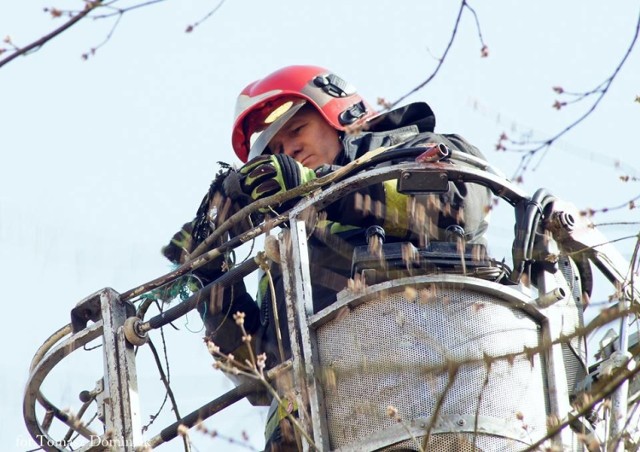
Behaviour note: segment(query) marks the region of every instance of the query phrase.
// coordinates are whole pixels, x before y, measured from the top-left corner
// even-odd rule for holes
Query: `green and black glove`
[[[310,181],[316,178],[316,174],[312,169],[305,167],[291,157],[285,154],[278,154],[276,155],[264,155],[256,157],[240,168],[239,173],[243,178],[240,184],[243,191],[254,200],[262,199],[276,194],[281,193]]]

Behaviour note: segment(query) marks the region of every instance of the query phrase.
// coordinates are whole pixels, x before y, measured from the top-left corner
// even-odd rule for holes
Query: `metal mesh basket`
[[[547,403],[545,392],[545,377],[539,354],[498,360],[487,366],[482,358],[486,356],[502,356],[540,346],[540,326],[524,312],[509,305],[505,300],[473,288],[437,281],[420,285],[400,286],[380,293],[342,315],[319,327],[317,333],[319,363],[324,371],[323,391],[331,449],[367,446],[375,436],[378,445],[389,446],[388,450],[403,448],[418,449],[408,434],[397,435],[399,423],[387,416],[387,406],[394,406],[403,420],[401,425],[410,429],[418,440],[426,434],[441,398],[439,413],[431,425],[429,450],[518,450],[545,434]],[[457,367],[446,363],[464,363]]]

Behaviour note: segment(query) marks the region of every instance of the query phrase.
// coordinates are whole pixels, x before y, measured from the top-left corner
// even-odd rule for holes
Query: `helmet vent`
[[[327,94],[333,97],[346,97],[356,93],[355,87],[350,84],[335,74],[329,74],[327,75],[322,75],[316,76],[313,80],[314,85],[322,89]]]
[[[365,115],[367,111],[366,107],[363,101],[354,104],[350,107],[345,110],[340,114],[338,118],[341,125],[345,126],[354,123],[358,119]]]

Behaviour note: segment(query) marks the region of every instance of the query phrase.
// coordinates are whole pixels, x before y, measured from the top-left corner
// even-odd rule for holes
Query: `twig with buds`
[[[256,356],[251,345],[251,336],[247,333],[244,325],[245,313],[241,312],[236,312],[233,316],[236,323],[241,330],[242,334],[242,339],[248,350],[250,359],[245,359],[244,363],[239,361],[231,354],[226,354],[212,341],[208,338],[204,338],[209,351],[214,357],[218,358],[213,367],[234,375],[242,375],[259,381],[267,390],[275,400],[279,406],[287,406],[287,402],[282,399],[265,374],[266,360],[266,353]],[[306,430],[299,422],[297,418],[288,411],[290,410],[285,410],[287,419],[291,422],[295,429],[304,437],[311,448],[315,450],[319,450]]]
[[[418,440],[403,420],[399,413],[397,408],[392,405],[388,406],[386,411],[388,416],[400,424],[405,430],[411,438],[414,443],[418,448],[419,452],[426,452],[423,446]]]

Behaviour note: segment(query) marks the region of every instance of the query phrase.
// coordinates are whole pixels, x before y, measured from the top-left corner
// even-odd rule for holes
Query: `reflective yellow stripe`
[[[256,298],[256,303],[260,309],[263,301],[267,296],[267,292],[269,289],[269,282],[268,277],[265,272],[262,276],[259,281],[258,288],[258,292]]]
[[[269,418],[265,427],[265,440],[268,441],[275,431],[279,424],[281,420],[287,417],[287,414],[292,414],[296,412],[298,407],[296,401],[289,401],[286,397],[282,397],[282,404],[278,405],[277,409],[274,410]]]
[[[328,228],[328,232],[331,234],[337,234],[343,232],[350,231],[355,229],[359,229],[359,227],[350,225],[344,225],[340,223],[334,221],[326,220],[322,220],[317,222],[317,228],[326,229]]]
[[[398,237],[406,237],[408,229],[408,205],[409,197],[396,191],[397,184],[397,180],[388,180],[383,183],[385,192],[385,204],[386,212],[383,226],[387,235]]]

